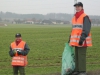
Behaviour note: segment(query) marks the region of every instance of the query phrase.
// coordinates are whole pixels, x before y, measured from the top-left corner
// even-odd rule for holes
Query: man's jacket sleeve
[[[84,17],[83,25],[83,29],[80,40],[83,41],[84,41],[90,32],[91,28],[91,24],[90,20],[88,16]]]
[[[12,58],[14,55],[14,54],[11,47],[10,48],[9,54]]]
[[[30,49],[27,44],[25,44],[24,49],[22,52],[22,56],[23,55],[25,56],[29,53]]]

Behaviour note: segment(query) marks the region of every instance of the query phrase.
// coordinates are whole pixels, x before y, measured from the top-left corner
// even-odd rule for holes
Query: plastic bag
[[[66,43],[65,46],[64,51],[62,57],[62,70],[61,75],[68,75],[74,71],[75,67],[75,63],[74,58],[75,54],[73,49],[74,48],[68,45],[70,44]]]

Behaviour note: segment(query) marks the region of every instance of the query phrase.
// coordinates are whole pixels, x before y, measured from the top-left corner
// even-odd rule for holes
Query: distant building
[[[15,20],[14,22],[13,20],[12,24],[16,24]]]
[[[55,21],[51,23],[53,24],[58,24],[55,22]]]
[[[52,21],[48,20],[44,20],[43,19],[42,24],[52,24]]]
[[[34,23],[37,24],[41,24],[42,22],[42,20],[35,20]]]
[[[34,21],[30,20],[28,20],[24,22],[26,23],[24,24],[34,24]]]

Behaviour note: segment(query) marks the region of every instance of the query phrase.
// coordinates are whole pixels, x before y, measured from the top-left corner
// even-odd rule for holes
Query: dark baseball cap
[[[81,2],[76,2],[78,3],[74,4],[74,8],[75,6],[79,6],[83,7],[83,3]]]
[[[19,33],[15,34],[15,37],[21,37],[21,35],[22,34]]]

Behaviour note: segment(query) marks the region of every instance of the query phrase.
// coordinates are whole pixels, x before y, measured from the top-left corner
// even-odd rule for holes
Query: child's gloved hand
[[[16,50],[12,50],[14,55],[18,52]]]

